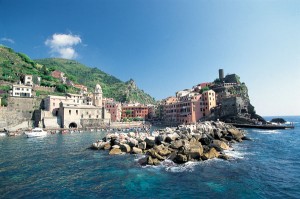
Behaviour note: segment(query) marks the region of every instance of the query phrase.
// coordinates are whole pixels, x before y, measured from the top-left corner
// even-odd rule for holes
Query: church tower
[[[93,94],[93,105],[98,107],[101,108],[102,108],[102,89],[100,85],[98,83],[95,88],[95,90]]]

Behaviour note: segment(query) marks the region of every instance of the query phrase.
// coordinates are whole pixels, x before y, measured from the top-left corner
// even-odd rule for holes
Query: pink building
[[[104,98],[102,102],[103,106],[111,115],[111,120],[112,122],[116,122],[121,120],[122,110],[122,108],[121,103],[117,102],[112,98]]]
[[[216,106],[216,101],[215,92],[212,90],[208,90],[201,94],[197,92],[193,92],[185,93],[176,97],[170,97],[162,101],[163,111],[163,118],[166,123],[177,124],[191,123],[195,123],[203,117],[210,115],[212,108]],[[179,93],[184,93],[182,92],[176,92]]]

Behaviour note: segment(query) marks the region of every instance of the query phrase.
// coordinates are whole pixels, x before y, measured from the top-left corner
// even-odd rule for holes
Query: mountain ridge
[[[60,58],[48,58],[32,60],[24,53],[17,53],[11,48],[3,46],[0,46],[0,80],[12,83],[19,81],[21,75],[28,74],[41,77],[42,79],[41,85],[46,86],[53,86],[57,87],[62,84],[59,80],[51,76],[51,71],[58,70],[65,73],[68,79],[77,84],[81,84],[87,86],[89,91],[93,91],[96,84],[100,84],[102,88],[104,97],[111,98],[121,102],[137,102],[145,104],[155,104],[155,99],[136,86],[133,87],[131,80],[124,82],[112,75],[106,73],[100,69],[95,67],[92,68],[81,63],[75,60],[64,59]],[[65,85],[67,91],[76,92],[77,90]],[[135,82],[133,81],[135,86]]]

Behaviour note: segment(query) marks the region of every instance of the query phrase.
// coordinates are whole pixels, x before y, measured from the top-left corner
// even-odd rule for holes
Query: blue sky
[[[91,67],[96,67],[124,81],[133,78],[141,89],[158,99],[162,99],[175,94],[178,90],[189,88],[198,83],[213,81],[218,75],[218,69],[223,68],[226,74],[237,73],[247,85],[251,101],[256,108],[257,113],[263,115],[299,115],[300,110],[299,100],[300,76],[300,1],[293,1],[285,0],[279,1],[245,0],[211,1],[191,0],[187,1],[181,0],[59,0],[28,0],[24,1],[10,0],[0,0],[0,43],[27,54],[33,59],[51,57],[62,57],[75,59],[84,64]]]

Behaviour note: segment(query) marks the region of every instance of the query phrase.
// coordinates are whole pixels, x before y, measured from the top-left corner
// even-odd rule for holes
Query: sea
[[[107,151],[95,151],[87,149],[91,144],[104,136],[105,132],[90,132],[67,134],[56,134],[41,138],[26,138],[25,136],[0,138],[0,198],[128,198],[256,198],[300,198],[300,116],[281,117],[287,121],[294,123],[296,129],[284,130],[270,130],[246,129],[247,135],[253,141],[245,141],[234,145],[232,150],[225,152],[234,158],[228,161],[216,159],[200,162],[191,162],[181,165],[166,161],[161,166],[140,166],[137,161],[141,156],[127,154],[125,155],[110,156]],[[275,117],[264,117],[267,121]]]

